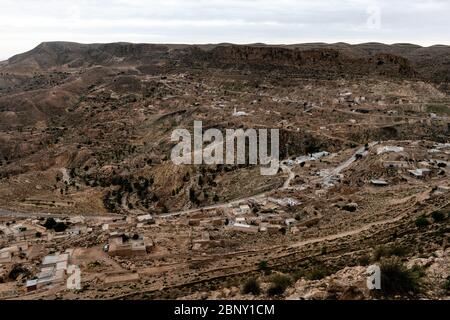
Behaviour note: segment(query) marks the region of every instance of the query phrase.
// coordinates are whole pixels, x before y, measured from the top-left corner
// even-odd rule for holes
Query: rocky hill
[[[169,159],[171,147],[170,134],[174,128],[192,128],[193,120],[202,120],[205,127],[226,128],[280,128],[282,138],[281,157],[286,158],[324,150],[333,152],[377,139],[429,139],[445,143],[449,128],[445,117],[448,113],[448,47],[436,46],[427,48],[406,44],[387,45],[372,43],[358,45],[338,44],[304,44],[284,46],[219,44],[195,46],[117,43],[107,44],[82,44],[63,42],[40,43],[34,50],[14,56],[0,65],[0,175],[4,189],[0,189],[0,204],[27,210],[36,209],[24,204],[34,199],[70,198],[84,210],[94,204],[95,210],[126,212],[135,208],[160,212],[173,208],[188,208],[226,200],[273,188],[282,182],[282,173],[274,179],[265,179],[257,174],[258,168],[245,166],[185,167],[175,168]],[[63,169],[71,173],[70,184],[66,185],[56,178]],[[438,122],[427,119],[430,112],[443,119]],[[20,196],[12,201],[8,190],[15,190]],[[233,115],[234,108],[242,110],[245,116],[239,117]]]

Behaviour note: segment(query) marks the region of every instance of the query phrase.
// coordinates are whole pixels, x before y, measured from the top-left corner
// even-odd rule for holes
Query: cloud
[[[412,42],[425,45],[436,43],[450,43],[450,22],[447,16],[450,11],[450,2],[442,0],[401,0],[397,1],[379,0],[318,0],[314,1],[296,0],[153,0],[149,1],[127,0],[83,0],[75,2],[66,0],[37,1],[33,0],[2,0],[2,9],[0,13],[0,58],[6,58],[14,54],[28,50],[41,42],[59,40],[83,42],[105,42],[116,41],[182,43],[208,43],[227,42],[244,43],[255,42],[278,43],[293,43],[317,41],[328,42],[346,41],[351,43],[374,41],[391,43],[396,42]]]

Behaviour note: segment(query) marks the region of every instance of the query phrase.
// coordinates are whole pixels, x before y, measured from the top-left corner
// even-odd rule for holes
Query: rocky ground
[[[53,216],[65,220],[76,215],[95,218],[126,219],[149,213],[155,217],[157,223],[151,227],[137,227],[136,223],[126,224],[125,231],[130,235],[138,233],[155,240],[155,251],[139,259],[110,258],[101,249],[111,235],[101,227],[102,220],[86,223],[94,232],[83,236],[47,242],[34,238],[46,253],[74,248],[86,277],[83,289],[74,293],[60,289],[36,294],[46,298],[91,298],[144,299],[167,298],[265,298],[269,297],[291,299],[449,298],[445,287],[448,282],[448,197],[450,113],[448,47],[440,46],[426,48],[410,45],[348,45],[244,46],[227,45],[211,46],[142,45],[124,44],[86,45],[70,43],[44,43],[29,52],[14,57],[0,65],[0,216],[6,228],[16,219]],[[258,165],[175,165],[169,157],[174,143],[170,138],[174,129],[185,128],[192,131],[194,121],[203,121],[203,128],[279,129],[281,168],[275,176],[262,176]],[[407,279],[409,287],[378,294],[367,291],[363,275],[369,263],[382,264],[387,257],[400,259],[399,265],[385,265]],[[264,229],[253,234],[232,228],[239,205],[248,205],[250,211],[243,216],[246,223]],[[131,283],[110,283],[107,272],[128,272],[139,274],[139,280]],[[242,294],[242,285],[253,278],[260,284],[259,295]],[[320,152],[327,152],[320,160],[296,161]],[[432,215],[442,209],[445,219],[437,221]],[[423,177],[413,176],[416,169],[426,169]],[[266,229],[274,225],[280,227],[273,233]],[[31,274],[36,273],[36,265],[30,265]],[[270,290],[275,281],[280,286]]]

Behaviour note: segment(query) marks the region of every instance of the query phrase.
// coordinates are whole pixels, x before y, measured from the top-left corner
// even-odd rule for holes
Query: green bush
[[[370,257],[366,255],[362,255],[364,256],[359,257],[357,261],[359,265],[364,266],[368,266],[370,263]]]
[[[394,256],[401,257],[405,256],[409,253],[409,249],[405,246],[397,244],[391,244],[393,245],[385,246],[380,246],[376,248],[373,254],[373,260],[378,262],[381,258]]]
[[[391,255],[400,257],[405,256],[407,255],[409,251],[407,247],[406,246],[398,245],[394,245],[389,248],[389,252]]]
[[[448,278],[447,276],[446,282],[444,284],[444,291],[445,289],[447,293],[450,293],[450,275]]]
[[[261,290],[260,288],[260,284],[256,278],[249,278],[244,284],[242,288],[242,293],[244,294],[248,294],[259,295]]]
[[[383,257],[389,256],[388,255],[387,248],[384,246],[380,246],[376,248],[375,249],[373,255],[373,259],[374,261],[378,261]]]
[[[306,278],[309,280],[318,280],[322,279],[330,274],[330,272],[324,266],[320,266],[311,270],[306,274]]]
[[[44,224],[43,226],[47,229],[53,229],[56,224],[56,222],[54,218],[47,218],[47,219]]]
[[[416,219],[415,223],[418,228],[422,228],[428,226],[430,223],[426,217],[422,216]]]
[[[445,220],[446,218],[446,216],[444,212],[440,211],[434,211],[431,215],[435,223],[436,222],[441,222]]]
[[[275,296],[280,295],[284,293],[287,287],[291,285],[292,281],[290,277],[285,275],[279,274],[278,274],[271,277],[271,284],[269,288],[268,289],[267,294],[270,296]]]
[[[382,261],[380,265],[381,275],[381,290],[385,295],[390,296],[399,294],[403,294],[416,293],[420,290],[420,285],[419,281],[422,270],[418,270],[417,268],[409,269],[398,259],[387,259]]]
[[[263,271],[267,271],[269,269],[268,264],[268,262],[264,260],[263,260],[259,262],[258,266],[259,270]]]
[[[68,227],[65,223],[61,222],[57,222],[53,228],[55,232],[61,232],[65,231]]]
[[[304,270],[298,270],[294,271],[291,275],[294,280],[295,281],[300,280],[298,279],[304,278],[306,274]]]

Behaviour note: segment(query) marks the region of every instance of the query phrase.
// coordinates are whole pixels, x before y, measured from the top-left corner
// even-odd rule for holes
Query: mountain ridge
[[[380,58],[379,66],[389,63],[393,65],[399,65],[400,74],[405,73],[405,67],[410,70],[405,74],[409,76],[417,74],[424,80],[438,83],[449,81],[450,68],[450,46],[436,45],[428,47],[407,43],[387,44],[372,42],[357,44],[351,44],[340,42],[332,44],[322,43],[307,43],[280,45],[275,45],[259,43],[249,44],[233,44],[229,43],[192,45],[184,44],[154,44],[121,42],[84,44],[74,42],[56,41],[42,43],[29,51],[15,55],[0,64],[0,70],[4,72],[17,73],[29,73],[44,71],[62,67],[72,69],[81,67],[104,66],[142,66],[151,65],[156,66],[176,64],[180,62],[206,67],[205,60],[216,67],[223,67],[224,57],[227,62],[227,68],[231,64],[242,65],[246,63],[254,64],[256,56],[260,55],[260,64],[289,65],[295,67],[303,63],[303,57],[310,55],[326,56],[330,54],[338,60],[329,63],[337,68],[333,62],[342,63],[341,59],[349,62],[350,66],[362,62],[361,69],[367,69],[367,65]],[[233,62],[227,54],[235,54],[239,59]],[[313,71],[317,66],[321,72],[323,66],[311,65]],[[254,57],[249,61],[241,57]],[[369,69],[363,72],[372,72],[377,69]],[[314,59],[306,62],[313,63],[318,61]],[[350,69],[346,73],[356,72]],[[349,66],[344,65],[344,69]]]

